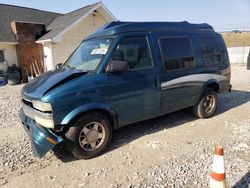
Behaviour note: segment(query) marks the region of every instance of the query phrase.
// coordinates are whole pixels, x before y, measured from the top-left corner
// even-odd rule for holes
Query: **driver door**
[[[148,33],[141,33],[132,36],[130,35],[125,35],[121,36],[112,54],[109,62],[112,60],[119,61],[123,61],[127,62],[128,66],[128,70],[122,72],[116,73],[107,73],[107,79],[109,86],[110,103],[112,107],[117,113],[120,125],[124,125],[155,117],[159,115],[160,103],[160,88],[157,81],[158,80],[153,60],[151,53],[150,44],[150,37]]]

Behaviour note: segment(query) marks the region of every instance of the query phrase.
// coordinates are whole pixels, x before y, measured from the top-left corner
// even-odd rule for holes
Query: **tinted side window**
[[[203,59],[205,65],[210,65],[217,64],[222,62],[221,59],[221,55],[218,43],[215,37],[201,37],[200,39],[200,43]]]
[[[0,50],[0,64],[2,61],[3,63],[5,59],[4,55],[4,51],[2,50]]]
[[[188,38],[161,38],[160,41],[161,50],[162,54],[162,58],[165,65],[167,71],[171,71],[183,69],[194,68],[195,66],[194,57],[190,41]]]
[[[126,37],[121,40],[118,45],[112,57],[113,60],[125,61],[128,63],[130,71],[132,69],[139,69],[152,67],[152,61],[150,52],[148,44],[146,37]]]

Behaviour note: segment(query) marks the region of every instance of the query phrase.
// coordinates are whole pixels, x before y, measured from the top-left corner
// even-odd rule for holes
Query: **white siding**
[[[230,62],[231,63],[247,63],[247,58],[250,50],[250,46],[245,46],[247,47],[233,47],[227,48],[229,56]]]
[[[14,45],[12,45],[0,43],[0,50],[4,50],[4,55],[6,60],[8,64],[8,66],[10,66],[14,64],[18,65],[17,64],[17,59],[16,50],[16,46]]]
[[[105,19],[98,14],[94,18],[92,14],[91,14],[80,22],[70,30],[62,36],[61,41],[56,43],[52,44],[53,58],[53,63],[55,68],[55,65],[60,63],[64,63],[72,52],[76,49],[84,38],[89,35],[93,32],[95,31],[101,26],[107,22]]]
[[[43,71],[50,70],[54,69],[53,58],[52,49],[51,44],[47,43],[49,44],[45,44],[43,45],[44,57],[45,66],[44,64],[45,67],[44,68],[45,70]]]

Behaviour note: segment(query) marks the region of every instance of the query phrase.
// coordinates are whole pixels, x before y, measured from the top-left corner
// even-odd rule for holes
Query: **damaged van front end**
[[[53,128],[53,115],[49,111],[45,112],[40,111],[34,108],[35,103],[23,98],[21,103],[22,105],[19,116],[23,124],[24,128],[28,135],[31,141],[32,148],[34,152],[34,153],[37,157],[41,158],[50,150],[54,148],[58,145],[63,142],[63,139],[51,131],[50,128]]]
[[[66,149],[71,151],[72,139],[68,138],[66,134],[75,119],[85,112],[97,109],[104,109],[108,111],[110,110],[108,92],[105,88],[106,86],[106,75],[98,72],[101,66],[100,66],[114,38],[102,38],[95,38],[84,41],[82,43],[62,66],[55,70],[47,72],[33,79],[23,87],[21,94],[21,103],[20,118],[28,135],[29,135],[34,152],[36,156],[42,158],[49,150],[53,150],[59,158],[60,152]],[[92,129],[87,135],[93,146],[93,139],[99,139],[96,135],[96,130]]]
[[[74,70],[57,70],[48,72],[36,78],[24,86],[22,90],[21,97],[21,107],[19,115],[22,123],[31,140],[32,148],[34,152],[37,157],[42,158],[48,151],[52,149],[59,148],[62,144],[64,140],[60,132],[64,126],[58,126],[59,123],[55,119],[59,117],[56,115],[55,109],[60,105],[59,109],[63,109],[64,103],[56,101],[51,96],[53,93],[53,88],[58,88],[58,86],[66,82],[65,80],[69,81],[87,73],[81,71],[81,72]]]

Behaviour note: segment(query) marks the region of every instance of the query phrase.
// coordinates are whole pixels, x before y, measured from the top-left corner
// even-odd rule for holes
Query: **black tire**
[[[100,113],[89,113],[80,118],[71,126],[66,134],[65,133],[66,139],[66,149],[72,153],[76,158],[81,159],[88,159],[96,157],[103,153],[108,146],[111,140],[112,136],[112,128],[111,123],[108,118],[104,115]],[[81,139],[85,140],[85,142],[88,141],[88,137],[93,138],[99,137],[95,134],[99,134],[98,130],[94,130],[94,128],[88,128],[89,132],[92,131],[92,133],[84,134],[86,133],[84,132],[84,128],[86,128],[86,126],[92,126],[92,123],[97,123],[98,124],[98,128],[96,129],[101,129],[104,131],[101,134],[105,135],[105,137],[91,143],[87,143],[82,146],[80,145]],[[94,143],[100,146],[94,150],[91,150],[92,145],[91,144]],[[91,137],[90,134],[97,136],[95,137],[93,136]],[[83,136],[82,134],[86,135]]]
[[[208,118],[212,117],[216,110],[218,102],[218,98],[216,92],[211,88],[206,88],[197,104],[194,106],[193,107],[193,111],[194,115],[200,118]],[[211,105],[208,104],[210,104],[209,100],[211,99],[212,100]]]
[[[9,78],[7,81],[9,85],[15,85],[20,84],[20,79],[16,78]]]

